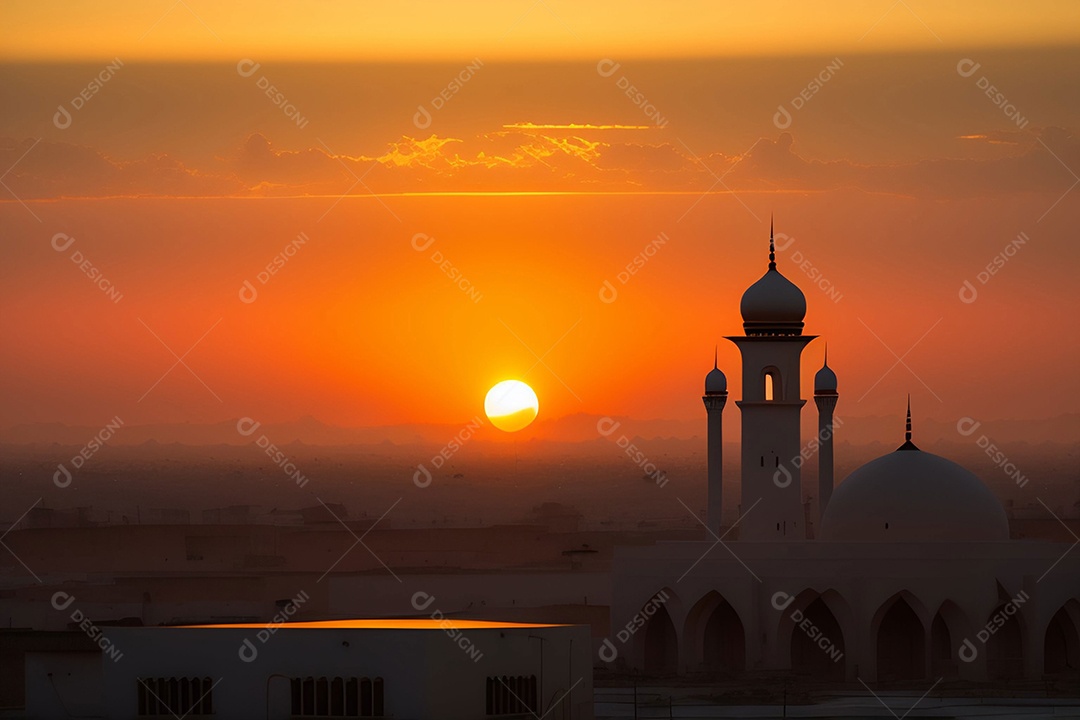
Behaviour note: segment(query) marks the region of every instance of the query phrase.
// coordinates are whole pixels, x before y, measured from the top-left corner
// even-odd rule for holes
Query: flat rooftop
[[[417,619],[357,619],[299,622],[277,624],[273,623],[246,623],[187,625],[174,627],[206,629],[210,628],[263,629],[273,625],[277,630],[290,629],[384,629],[407,630],[436,630],[443,631],[448,627],[460,629],[503,629],[557,627],[567,627],[567,624],[499,622],[448,618],[440,620],[425,618]]]

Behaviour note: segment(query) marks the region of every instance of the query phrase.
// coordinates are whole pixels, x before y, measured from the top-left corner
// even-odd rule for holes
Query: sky
[[[522,378],[536,389],[543,418],[586,414],[678,419],[704,417],[699,394],[714,354],[736,389],[739,355],[725,336],[741,333],[738,298],[766,269],[770,217],[775,217],[779,269],[803,289],[809,306],[803,385],[809,388],[827,342],[841,392],[838,416],[899,415],[907,392],[924,418],[1044,418],[1074,411],[1080,392],[1076,327],[1080,161],[1080,7],[1072,3],[800,3],[421,3],[217,4],[184,2],[8,3],[0,12],[0,215],[2,219],[0,428],[27,423],[204,423],[245,416],[282,422],[308,416],[333,424],[467,423],[482,412],[485,391],[501,379]]]

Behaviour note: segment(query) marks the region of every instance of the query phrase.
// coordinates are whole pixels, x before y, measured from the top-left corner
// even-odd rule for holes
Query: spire
[[[903,445],[898,448],[898,451],[917,451],[920,449],[912,443],[912,428],[910,404],[910,394],[908,394],[907,403],[906,428],[905,435],[905,441]]]
[[[828,350],[827,341],[825,345],[824,356],[824,362],[823,367],[828,367],[827,358],[827,352]]]
[[[727,380],[725,374],[718,368],[718,346],[714,348],[714,367],[706,374],[705,381],[705,393],[707,396],[714,395],[727,395]]]
[[[773,226],[773,218],[771,215],[770,220],[770,238],[769,269],[774,270],[776,269],[775,256],[775,250]]]
[[[907,399],[907,407],[906,426],[905,441],[910,442],[912,438],[912,426],[911,419],[910,398],[910,394],[908,394]]]

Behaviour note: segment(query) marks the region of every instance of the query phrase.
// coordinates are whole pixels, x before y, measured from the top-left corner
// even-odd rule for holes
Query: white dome
[[[822,521],[821,535],[823,540],[839,542],[972,542],[1005,541],[1009,539],[1008,519],[999,500],[973,473],[948,459],[919,450],[907,442],[901,449],[867,463],[850,474],[834,491]]]

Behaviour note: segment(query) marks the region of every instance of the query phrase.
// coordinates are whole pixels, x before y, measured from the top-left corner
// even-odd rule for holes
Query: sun
[[[485,399],[485,413],[496,428],[508,432],[516,432],[528,426],[537,416],[539,408],[537,394],[526,384],[518,380],[507,380],[498,383],[489,390]]]

